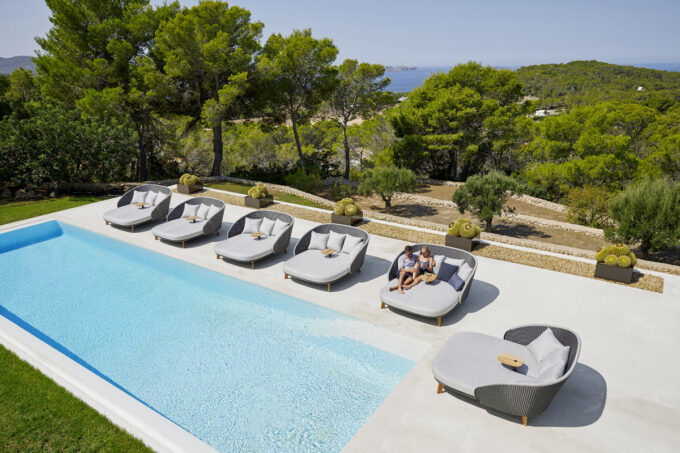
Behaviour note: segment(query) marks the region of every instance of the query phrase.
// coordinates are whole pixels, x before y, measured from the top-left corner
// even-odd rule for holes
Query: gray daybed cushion
[[[104,220],[115,225],[130,227],[152,220],[153,206],[148,206],[142,209],[141,209],[131,204],[124,206],[105,212],[103,215]]]
[[[437,317],[442,316],[450,311],[459,303],[460,293],[453,288],[447,281],[437,280],[431,283],[421,283],[408,290],[401,294],[396,290],[390,292],[389,288],[398,285],[398,279],[395,278],[382,288],[380,294],[380,299],[389,306],[427,317]]]
[[[330,283],[339,279],[349,273],[351,254],[345,253],[335,253],[330,257],[326,257],[317,249],[311,249],[298,254],[284,263],[283,270],[288,275],[313,283]]]
[[[158,225],[151,232],[157,237],[176,242],[184,241],[203,235],[203,228],[205,224],[206,220],[199,220],[195,222],[188,221],[186,218],[180,218]]]
[[[277,237],[269,236],[262,239],[255,239],[248,234],[238,234],[218,243],[215,247],[215,253],[223,257],[237,261],[244,262],[249,262],[258,260],[271,254]]]
[[[538,368],[538,363],[527,347],[510,341],[474,332],[463,332],[455,334],[447,340],[442,349],[434,359],[432,367],[435,379],[446,386],[474,398],[476,388],[487,385],[500,384],[537,384],[541,382],[525,374]],[[515,371],[501,364],[496,358],[502,353],[508,353],[516,355],[523,359],[524,365]]]

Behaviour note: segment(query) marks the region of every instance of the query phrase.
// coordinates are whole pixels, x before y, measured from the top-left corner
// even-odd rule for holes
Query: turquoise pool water
[[[343,335],[357,320],[333,311],[134,246],[57,222],[49,222],[0,235],[0,314],[17,323],[212,446],[223,451],[339,451],[385,399],[412,366],[414,362]]]

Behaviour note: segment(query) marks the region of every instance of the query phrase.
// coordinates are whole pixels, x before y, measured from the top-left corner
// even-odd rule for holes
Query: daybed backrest
[[[569,354],[565,372],[563,376],[566,379],[573,370],[578,359],[581,344],[580,337],[573,331],[560,327],[544,325],[527,325],[508,330],[504,335],[504,339],[516,343],[526,346],[544,332],[547,328],[551,328],[556,338],[565,346],[570,346]]]
[[[363,246],[367,246],[370,237],[368,233],[361,229],[351,226],[329,223],[327,224],[322,224],[315,227],[308,231],[298,242],[295,249],[295,253],[296,255],[307,250],[310,242],[312,232],[327,234],[331,231],[341,234],[346,234],[359,237],[363,240]]]
[[[291,225],[294,223],[293,217],[288,214],[276,211],[266,210],[256,210],[258,211],[253,211],[243,216],[234,223],[230,228],[227,234],[227,237],[231,237],[241,233],[245,225],[245,218],[260,219],[268,218],[274,221],[278,219]]]
[[[119,200],[117,206],[120,207],[128,205],[131,203],[133,196],[135,191],[139,191],[144,192],[153,191],[167,195],[169,200],[172,192],[168,187],[154,184],[143,184],[132,189],[126,192]]]

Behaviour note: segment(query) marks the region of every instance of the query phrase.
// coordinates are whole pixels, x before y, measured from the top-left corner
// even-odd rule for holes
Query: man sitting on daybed
[[[390,288],[390,291],[398,290],[399,294],[404,294],[403,289],[409,289],[422,281],[419,277],[426,272],[432,272],[435,265],[434,259],[431,256],[430,249],[426,246],[422,248],[420,255],[414,255],[411,246],[407,245],[405,248],[404,254],[399,257],[398,265],[399,271],[399,278],[398,285]]]

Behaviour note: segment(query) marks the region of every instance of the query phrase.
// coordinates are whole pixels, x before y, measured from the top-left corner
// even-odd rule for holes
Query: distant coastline
[[[385,66],[385,72],[396,72],[409,71],[413,71],[418,70],[418,67],[414,66]]]

